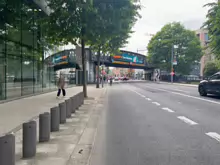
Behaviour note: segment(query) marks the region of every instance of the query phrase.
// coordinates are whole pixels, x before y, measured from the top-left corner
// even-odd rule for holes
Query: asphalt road
[[[95,141],[95,146],[91,158],[90,165],[220,165],[220,99],[216,97],[200,97],[196,87],[191,87],[165,84],[143,83],[128,83],[126,84],[113,84],[108,90],[108,96],[106,100],[105,105]]]

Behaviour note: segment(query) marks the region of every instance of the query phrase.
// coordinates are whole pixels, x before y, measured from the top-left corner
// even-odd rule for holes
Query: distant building
[[[200,70],[199,68],[200,72],[200,76],[204,76],[203,75],[204,68],[207,63],[207,62],[212,61],[216,58],[214,56],[211,52],[211,49],[208,47],[209,39],[208,31],[205,29],[200,29],[196,31],[195,31],[197,36],[199,39],[201,43],[201,45],[203,49],[204,54],[200,60],[200,66],[199,64]],[[193,68],[192,72],[194,73],[196,72]],[[196,65],[194,68],[198,68]]]

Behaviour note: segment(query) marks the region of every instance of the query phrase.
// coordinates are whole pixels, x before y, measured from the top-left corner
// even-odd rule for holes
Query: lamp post
[[[86,14],[85,8],[86,0],[82,0],[82,20],[81,35],[81,52],[82,60],[83,76],[83,89],[84,97],[87,97],[87,82],[86,67],[85,47],[85,42],[84,38],[85,34],[85,12]]]
[[[173,69],[173,65],[174,51],[174,45],[172,43],[172,47],[171,60],[171,83],[173,83],[173,74],[174,76]]]
[[[177,59],[173,57],[175,57],[175,54],[174,49],[179,47],[177,46],[179,45],[176,45],[172,44],[172,48],[171,59],[171,83],[173,83],[174,69],[174,65],[178,65],[177,64],[176,60]],[[174,63],[174,59],[175,59],[175,64]]]
[[[103,54],[102,65],[102,89],[104,86],[104,62],[105,54]]]

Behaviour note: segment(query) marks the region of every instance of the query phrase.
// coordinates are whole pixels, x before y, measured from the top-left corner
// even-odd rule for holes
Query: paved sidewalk
[[[67,119],[67,124],[60,124],[60,131],[58,132],[51,133],[51,140],[46,143],[37,143],[37,152],[36,156],[30,159],[22,159],[22,130],[15,133],[16,139],[16,165],[51,165],[49,164],[58,165],[87,165],[89,160],[94,143],[95,138],[97,131],[97,127],[101,114],[103,110],[103,103],[102,99],[105,95],[106,91],[106,88],[96,89],[93,87],[88,87],[88,94],[89,98],[84,101],[84,105],[81,106],[71,118]],[[38,125],[39,120],[36,120]]]
[[[25,98],[5,103],[1,104],[0,105],[0,135],[2,135],[12,131],[15,131],[20,128],[21,124],[27,121],[36,117],[41,113],[45,112],[50,111],[50,108],[57,105],[61,102],[62,102],[66,99],[82,91],[82,87],[81,86],[79,87],[68,88],[67,91],[67,96],[64,98],[56,99],[56,92],[52,92],[35,96]],[[94,91],[95,87],[93,86],[88,86],[88,92]]]

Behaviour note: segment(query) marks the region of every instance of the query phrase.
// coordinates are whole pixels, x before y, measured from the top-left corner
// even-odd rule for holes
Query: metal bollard
[[[39,115],[39,142],[46,142],[50,140],[50,113],[46,112],[44,113]]]
[[[64,101],[66,102],[66,117],[69,118],[71,117],[71,100],[69,99]]]
[[[54,132],[59,131],[60,117],[59,107],[53,107],[53,109],[52,107],[50,111],[51,115],[51,125],[50,123],[51,127],[51,132]]]
[[[76,104],[76,96],[73,96],[73,105],[74,113],[75,113],[77,105]]]
[[[78,95],[78,107],[82,106],[81,105],[81,103],[80,100],[81,102],[80,96],[80,92]]]
[[[36,121],[29,121],[31,122],[23,123],[23,142],[22,140],[23,144],[22,148],[23,154],[23,158],[29,158],[35,156],[36,152],[36,137],[37,139],[36,130]]]
[[[13,134],[10,134],[0,137],[0,165],[15,165],[15,136]]]
[[[79,109],[80,104],[79,103],[79,94],[77,94],[76,97],[76,109]]]
[[[66,102],[61,103],[59,104],[60,118],[60,124],[62,124],[66,123]]]
[[[82,94],[81,98],[82,96],[81,101],[81,105],[85,104],[84,103],[84,93],[82,92],[81,96]]]
[[[81,91],[79,94],[79,106],[81,106],[82,102],[82,100]]]
[[[74,113],[74,101],[73,96],[70,98],[71,102],[71,113]]]

